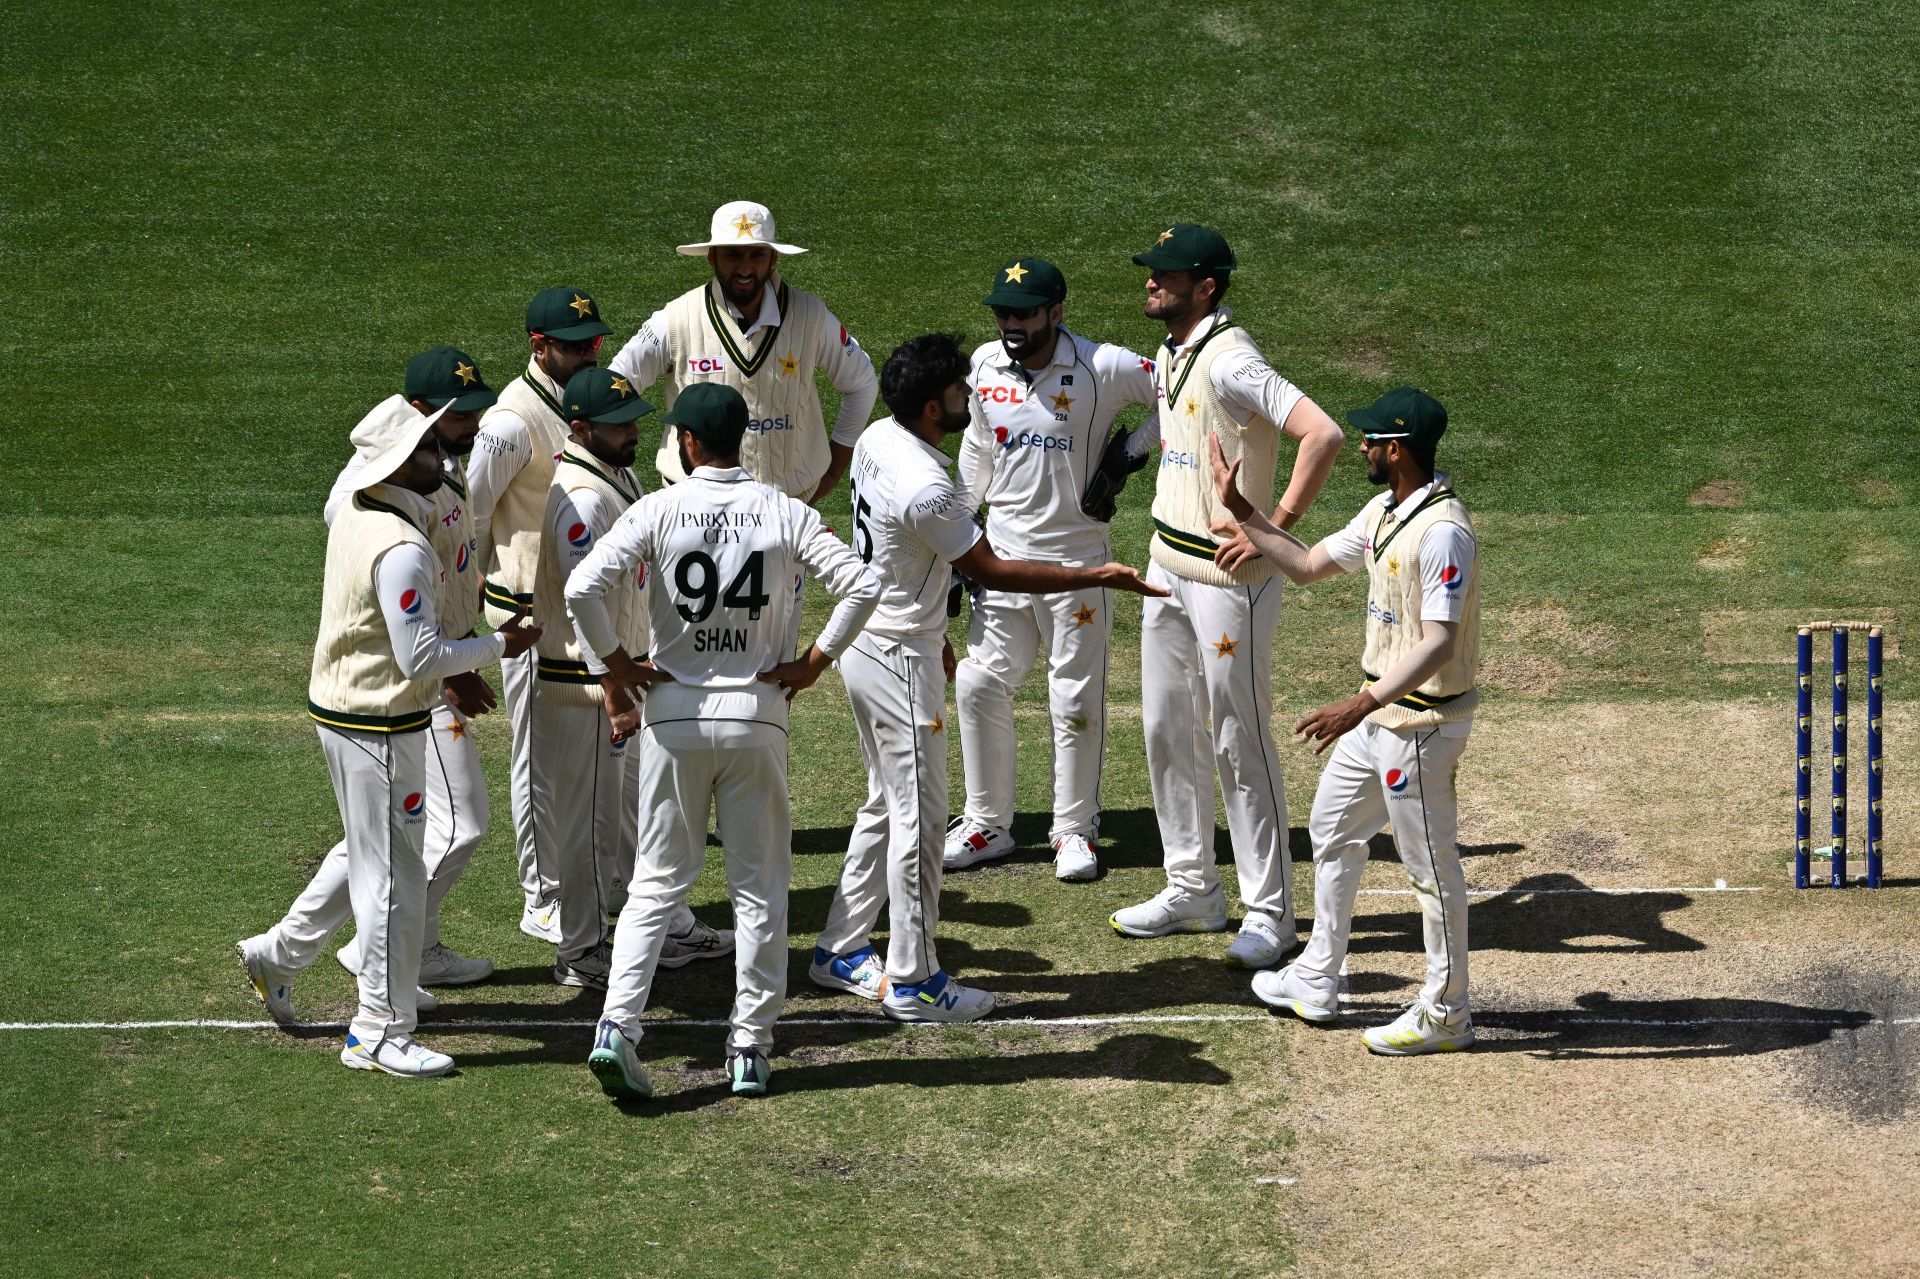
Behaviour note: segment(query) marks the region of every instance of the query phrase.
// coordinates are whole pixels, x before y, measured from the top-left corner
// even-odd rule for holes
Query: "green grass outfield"
[[[560,281],[591,289],[621,340],[706,268],[673,253],[725,199],[763,199],[807,255],[789,266],[875,354],[935,327],[989,337],[982,296],[1000,259],[1038,252],[1065,268],[1073,328],[1150,352],[1136,251],[1174,219],[1220,225],[1244,263],[1231,301],[1276,366],[1335,414],[1403,381],[1434,391],[1454,415],[1443,456],[1481,524],[1492,688],[1540,703],[1781,697],[1768,619],[1846,611],[1913,623],[1915,452],[1920,46],[1902,4],[831,5],[9,5],[0,74],[0,595],[12,600],[0,673],[0,1022],[258,1017],[228,948],[273,921],[337,833],[333,797],[302,706],[324,544],[318,511],[355,421],[425,345],[459,343],[499,386],[525,361],[520,315],[532,291]],[[668,1028],[645,1041],[673,1097],[625,1112],[606,1104],[582,1067],[584,1029],[424,1035],[460,1056],[460,1078],[419,1086],[342,1071],[331,1040],[236,1032],[0,1032],[0,1230],[19,1273],[365,1273],[402,1264],[483,1272],[1147,1273],[1272,1272],[1312,1261],[1258,1179],[1285,1167],[1289,1036],[1276,1022],[1214,1022],[892,1033],[794,1026],[764,1103],[718,1095],[719,1031]],[[1069,891],[1046,873],[1044,720],[1023,718],[1021,858],[950,886],[945,958],[1034,1017],[1250,1012],[1214,940],[1123,945],[1102,919],[1159,882],[1137,707],[1137,610],[1116,632],[1107,879]],[[447,939],[501,963],[502,980],[447,998],[447,1016],[589,1019],[546,980],[550,951],[518,935],[503,784],[495,829],[447,907]],[[828,680],[796,714],[796,937],[819,925],[864,781],[843,694]],[[1352,686],[1361,587],[1340,581],[1293,593],[1275,648],[1278,720]],[[694,970],[663,981],[663,1016],[724,1016],[726,975]],[[1368,494],[1352,451],[1301,532],[1324,536]],[[328,960],[295,990],[310,1016],[340,1016],[349,980]],[[1131,489],[1115,533],[1120,554],[1144,564],[1146,492]],[[1286,749],[1296,827],[1317,769]],[[504,721],[481,730],[492,776],[504,781]],[[791,1016],[855,1012],[803,989]],[[722,909],[717,862],[696,892],[703,914]]]

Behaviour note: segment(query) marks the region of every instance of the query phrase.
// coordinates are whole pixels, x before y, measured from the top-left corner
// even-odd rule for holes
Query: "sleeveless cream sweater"
[[[1366,553],[1369,584],[1367,618],[1362,665],[1367,684],[1371,684],[1422,638],[1420,618],[1422,587],[1420,544],[1426,531],[1438,523],[1452,523],[1472,533],[1472,525],[1466,507],[1450,489],[1436,486],[1413,512],[1391,524],[1383,511],[1371,537],[1372,549]],[[1468,718],[1478,704],[1477,675],[1480,629],[1478,565],[1469,576],[1459,633],[1452,659],[1411,694],[1372,713],[1368,718],[1389,728],[1421,727]]]

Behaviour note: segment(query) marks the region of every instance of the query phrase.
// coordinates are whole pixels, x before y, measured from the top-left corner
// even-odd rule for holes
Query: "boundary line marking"
[[[1680,887],[1548,887],[1468,888],[1469,897],[1565,895],[1724,894],[1748,894],[1774,891],[1764,886],[1731,886],[1720,884],[1712,886]],[[1359,895],[1413,895],[1412,889],[1361,888]]]

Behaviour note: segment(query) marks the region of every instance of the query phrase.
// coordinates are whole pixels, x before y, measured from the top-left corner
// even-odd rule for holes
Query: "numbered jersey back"
[[[649,597],[654,663],[683,684],[714,688],[754,688],[757,674],[790,657],[791,620],[801,567],[791,548],[798,542],[789,526],[804,507],[771,488],[732,471],[741,478],[722,482],[698,475],[645,498],[635,509],[650,526],[648,541],[653,572]]]

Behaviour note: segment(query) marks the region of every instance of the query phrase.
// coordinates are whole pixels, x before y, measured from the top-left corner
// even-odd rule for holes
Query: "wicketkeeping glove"
[[[1132,456],[1127,451],[1129,432],[1124,428],[1116,428],[1105,447],[1101,458],[1082,496],[1081,504],[1083,512],[1090,518],[1109,523],[1117,511],[1117,497],[1124,488],[1129,476],[1145,467],[1150,455]]]

